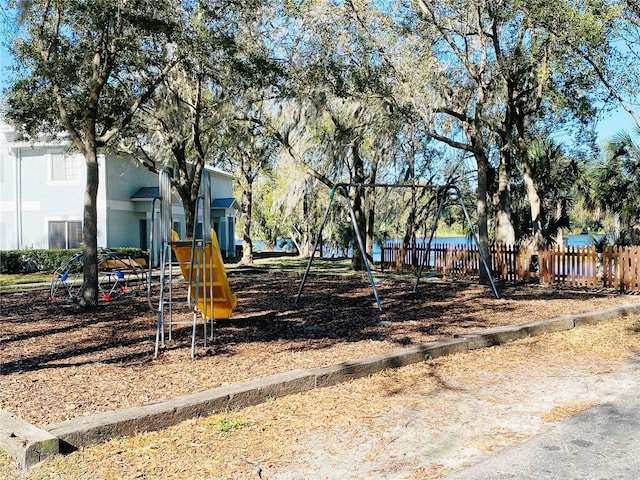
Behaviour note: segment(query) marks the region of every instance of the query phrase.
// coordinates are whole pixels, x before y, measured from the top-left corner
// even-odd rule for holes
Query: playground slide
[[[230,289],[219,245],[215,231],[211,229],[212,242],[203,248],[203,260],[200,266],[194,265],[194,272],[191,271],[192,244],[191,240],[180,241],[178,233],[172,230],[172,249],[180,265],[183,277],[187,280],[191,279],[190,297],[193,302],[197,299],[197,308],[206,319],[229,319],[237,303],[237,299]],[[196,279],[198,279],[198,288],[196,289]],[[195,270],[199,268],[199,272]]]

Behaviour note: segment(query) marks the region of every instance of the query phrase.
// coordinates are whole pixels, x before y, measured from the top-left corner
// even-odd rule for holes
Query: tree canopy
[[[628,204],[613,201],[636,187],[623,183],[624,176],[633,175],[634,141],[626,142],[625,154],[600,159],[593,128],[599,117],[613,108],[623,108],[640,125],[633,107],[638,87],[640,9],[634,0],[545,1],[403,0],[389,4],[375,0],[279,0],[267,6],[255,2],[219,1],[30,0],[16,3],[21,24],[13,46],[19,74],[8,91],[6,117],[32,136],[64,132],[88,162],[83,241],[86,255],[85,298],[90,304],[95,296],[95,197],[99,151],[110,148],[135,154],[152,170],[168,162],[178,166],[174,184],[188,212],[192,210],[204,164],[222,165],[236,174],[243,195],[244,261],[251,262],[252,232],[260,231],[273,244],[279,235],[290,239],[307,255],[315,229],[320,187],[339,183],[412,182],[416,184],[458,182],[473,193],[481,247],[487,250],[489,242],[528,242],[534,249],[557,238],[563,229],[571,228],[572,211],[579,207],[593,212],[606,200],[590,193],[585,175],[614,184],[605,211],[622,216],[629,228],[640,224]],[[395,231],[408,242],[425,222],[430,199],[353,188],[350,193],[360,230],[367,233],[367,250],[384,232]],[[344,212],[338,209],[327,241],[346,243]]]
[[[98,155],[100,149],[109,145],[125,127],[131,123],[158,86],[179,60],[175,50],[176,41],[182,35],[182,25],[172,2],[104,0],[92,3],[83,0],[61,1],[36,0],[18,4],[22,28],[16,38],[14,49],[19,68],[16,81],[8,91],[6,116],[32,137],[45,134],[66,133],[74,146],[85,158],[87,170],[83,220],[84,279],[82,301],[88,305],[96,305],[98,296],[97,247],[97,225]]]

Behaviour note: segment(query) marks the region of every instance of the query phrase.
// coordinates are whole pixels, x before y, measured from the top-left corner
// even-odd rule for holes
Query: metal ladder
[[[190,324],[192,328],[191,349],[191,357],[195,358],[198,318],[202,318],[204,334],[204,343],[206,347],[208,338],[213,339],[214,317],[207,318],[206,313],[197,310],[201,294],[204,305],[211,303],[211,312],[213,312],[213,282],[206,282],[206,278],[213,279],[212,262],[206,262],[206,250],[211,250],[211,222],[210,218],[211,198],[211,184],[209,174],[205,169],[202,176],[201,193],[196,202],[194,224],[198,224],[199,212],[202,219],[202,238],[193,238],[189,240],[180,240],[172,229],[171,202],[171,173],[167,168],[159,172],[159,196],[154,199],[152,205],[149,267],[148,300],[150,306],[157,314],[157,325],[154,358],[158,357],[160,348],[165,348],[167,339],[171,342],[173,326]],[[154,265],[159,267],[158,303],[154,305],[152,289],[151,270]],[[192,311],[192,321],[175,320],[173,315],[175,307]],[[178,287],[187,288],[187,297],[176,298]],[[182,254],[188,249],[187,257],[175,255],[180,248]],[[207,334],[207,322],[211,323],[210,338]]]

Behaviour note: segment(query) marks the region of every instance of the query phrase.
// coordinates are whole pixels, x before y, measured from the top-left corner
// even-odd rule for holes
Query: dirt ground
[[[88,312],[61,296],[54,302],[49,301],[47,291],[28,291],[0,294],[0,407],[40,426],[79,416],[145,404],[293,369],[318,367],[450,337],[455,334],[501,325],[514,324],[566,314],[595,310],[636,301],[637,297],[601,292],[545,289],[535,285],[501,286],[501,300],[495,300],[490,289],[466,282],[421,283],[416,293],[412,293],[412,285],[401,279],[389,279],[378,285],[384,312],[376,308],[371,288],[363,276],[310,276],[297,307],[293,304],[300,279],[270,271],[250,270],[229,274],[230,284],[239,301],[231,320],[219,322],[214,342],[204,348],[201,334],[195,362],[190,357],[191,329],[189,325],[177,327],[158,359],[154,360],[156,317],[148,305],[145,288],[140,286],[100,304],[96,311]],[[191,313],[177,309],[173,319],[190,321]]]
[[[640,316],[631,316],[591,326],[519,340],[505,345],[448,356],[321,389],[280,398],[247,409],[226,411],[209,417],[189,420],[164,430],[114,439],[65,456],[54,456],[26,474],[17,472],[14,462],[0,451],[0,478],[25,480],[94,479],[246,479],[250,480],[325,479],[439,479],[544,430],[566,417],[603,402],[620,391],[634,387],[628,383],[640,375]],[[453,295],[443,295],[453,286],[433,285],[421,300],[425,310],[418,319],[405,319],[412,327],[393,333],[404,324],[376,314],[364,292],[360,312],[375,316],[373,326],[386,321],[379,328],[393,339],[386,343],[361,333],[349,339],[322,336],[316,328],[304,334],[304,323],[298,325],[301,338],[281,336],[270,342],[283,348],[271,350],[278,359],[259,370],[289,369],[307,357],[298,350],[306,345],[310,363],[333,363],[336,351],[341,355],[399,346],[411,335],[429,337],[448,327],[434,325],[434,331],[418,333],[419,324],[429,328],[430,311],[456,309],[455,315],[447,317],[450,331],[462,328],[453,324],[496,322],[499,317],[508,324],[566,311],[591,310],[618,303],[634,303],[635,297],[606,295],[602,292],[555,292],[532,287],[503,290],[505,300],[493,300],[477,287],[457,285]],[[121,378],[132,395],[139,395],[142,387],[153,393],[153,379],[146,376],[179,365],[186,374],[174,373],[172,387],[183,391],[182,380],[194,381],[196,368],[203,369],[202,380],[214,384],[211,360],[215,355],[200,347],[198,360],[190,361],[187,346],[177,344],[157,361],[152,361],[152,341],[145,336],[141,355],[128,362],[124,356],[95,358],[88,347],[75,358],[69,352],[41,363],[40,371],[48,372],[61,382],[60,368],[71,378],[78,370],[84,376],[68,385],[88,393],[83,396],[70,390],[67,397],[93,402],[92,391],[127,399],[118,385]],[[226,371],[242,359],[268,347],[256,340],[245,350],[231,344],[217,370]],[[8,399],[12,394],[28,400],[17,388],[5,395],[6,380],[33,373],[29,369],[1,376],[3,396],[11,406],[19,407],[20,400]],[[281,276],[259,275],[266,289],[283,284]],[[382,300],[403,294],[402,285],[395,284]],[[34,377],[26,377],[20,388],[40,387]],[[61,401],[67,398],[53,383],[49,392]],[[54,409],[59,408],[42,392],[38,398]],[[245,320],[246,333],[256,335],[249,320]],[[318,326],[335,318],[315,317]],[[328,301],[321,307],[339,313]],[[106,350],[121,348],[103,341]],[[247,374],[240,371],[225,373],[233,377]],[[353,285],[339,284],[347,291],[353,292]],[[62,323],[59,328],[68,332],[74,329]],[[103,377],[91,376],[90,366]],[[3,335],[2,356],[8,339]],[[246,284],[233,279],[236,288]],[[138,383],[131,382],[137,371]]]

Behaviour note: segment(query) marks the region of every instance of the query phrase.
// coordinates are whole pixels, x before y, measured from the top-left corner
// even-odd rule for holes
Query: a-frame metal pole
[[[347,188],[349,184],[339,183],[341,184],[335,184],[331,191],[329,199],[329,203],[326,210],[319,230],[314,243],[314,247],[308,262],[295,299],[295,305],[297,306],[303,289],[321,237],[324,226],[326,223],[330,209],[335,193],[338,188],[342,188],[343,190],[358,243],[373,292],[379,310],[382,311],[382,305],[365,251],[360,230],[358,226],[352,206],[349,197],[349,193]]]
[[[339,185],[335,185],[331,190],[329,198],[329,202],[325,211],[325,213],[315,240],[313,249],[310,256],[304,273],[296,296],[294,304],[297,308],[299,301],[300,297],[303,289],[315,255],[317,249],[322,235],[323,229],[326,223],[330,209],[332,204],[336,189]]]
[[[484,267],[490,282],[494,295],[496,299],[500,299],[499,291],[498,293],[492,274],[486,259],[478,240],[476,233],[474,229],[469,215],[464,203],[462,195],[458,187],[453,186],[449,186],[448,189],[453,189],[458,197],[459,201],[468,224],[473,238],[475,243],[478,248],[479,253],[483,266]]]
[[[382,313],[382,306],[372,273],[366,254],[360,230],[356,220],[355,213],[353,209],[349,198],[347,189],[344,184],[342,187],[345,193],[346,201],[348,206],[354,229],[358,242],[360,250],[365,266],[372,289],[377,303],[378,308]]]

